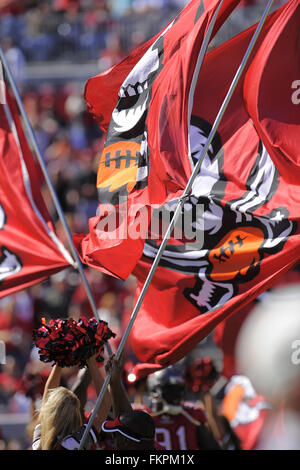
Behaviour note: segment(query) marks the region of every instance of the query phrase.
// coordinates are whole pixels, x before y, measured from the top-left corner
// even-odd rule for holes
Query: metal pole
[[[88,298],[94,315],[98,322],[100,320],[99,315],[91,289],[86,278],[81,260],[75,248],[71,234],[58,198],[40,150],[33,130],[22,101],[19,91],[9,68],[5,55],[1,46],[0,47],[0,58],[4,67],[10,85],[13,92],[25,125],[32,145],[42,170],[56,209],[67,236],[68,241],[76,262],[72,266],[78,270],[80,274],[87,293]],[[107,342],[107,347],[111,356],[110,348]]]
[[[190,123],[192,112],[194,98],[194,94],[196,87],[199,74],[210,40],[213,29],[224,0],[221,0],[218,7],[215,12],[211,21],[209,25],[201,46],[199,54],[197,60],[193,76],[191,83],[189,92],[188,105],[188,123]],[[188,141],[188,155],[192,168],[193,166],[193,161],[191,156],[190,147],[190,141]]]
[[[206,143],[201,152],[197,163],[188,182],[184,192],[180,199],[172,219],[152,265],[137,301],[126,329],[123,335],[116,354],[116,360],[119,360],[133,325],[141,306],[147,291],[152,280],[164,250],[180,214],[186,198],[189,196],[190,191],[211,143],[215,135],[221,120],[227,108],[231,98],[247,63],[273,2],[273,0],[269,0],[267,5],[240,65],[233,80],[217,116]],[[88,434],[101,403],[110,380],[110,374],[108,374],[102,388],[97,400],[92,414],[86,427],[84,434],[80,443],[79,450],[82,450]]]

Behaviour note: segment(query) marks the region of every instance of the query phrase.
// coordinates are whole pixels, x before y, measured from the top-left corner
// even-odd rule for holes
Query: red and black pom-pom
[[[108,324],[104,321],[97,321],[93,319],[88,320],[83,317],[76,321],[71,318],[63,320],[57,319],[55,320],[51,319],[48,324],[44,323],[41,327],[33,331],[32,337],[35,344],[39,351],[39,357],[42,362],[53,362],[61,367],[66,367],[77,366],[82,367],[86,366],[86,360],[97,353],[96,360],[99,362],[103,362],[102,354],[104,349],[104,344],[111,338],[116,336],[108,327]]]

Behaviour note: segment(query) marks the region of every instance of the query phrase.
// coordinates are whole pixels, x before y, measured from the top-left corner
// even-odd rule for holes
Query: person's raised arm
[[[41,407],[45,404],[49,390],[53,389],[59,386],[61,378],[62,368],[55,364],[52,369],[49,375],[44,388]],[[40,419],[40,412],[37,419],[38,423]]]
[[[52,369],[50,373],[46,382],[43,394],[42,401],[42,407],[45,402],[47,397],[48,391],[57,387],[60,385],[62,370],[62,368],[56,364],[55,364]]]
[[[107,365],[107,372],[110,372],[111,376],[110,381],[110,386],[112,401],[114,417],[116,417],[120,414],[126,412],[131,412],[132,408],[129,398],[126,391],[122,379],[123,363],[122,356],[118,362],[114,357],[113,357]]]
[[[75,383],[73,385],[71,390],[73,391],[80,401],[81,406],[81,410],[82,418],[84,415],[84,411],[87,400],[87,391],[89,386],[91,382],[91,376],[90,372],[88,368],[84,368],[79,370]]]
[[[89,371],[98,397],[100,393],[105,380],[105,372],[104,367],[99,368],[96,360],[94,356],[87,360]],[[109,390],[106,390],[102,401],[100,407],[94,420],[94,426],[100,433],[103,421],[106,419],[111,407],[112,402],[111,397]]]

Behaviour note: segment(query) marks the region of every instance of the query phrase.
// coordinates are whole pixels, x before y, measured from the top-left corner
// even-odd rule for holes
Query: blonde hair
[[[49,390],[46,400],[42,407],[40,415],[41,432],[40,449],[43,450],[49,450],[58,448],[61,441],[66,436],[75,432],[82,425],[82,421],[80,407],[80,402],[77,396],[71,391],[62,386]]]

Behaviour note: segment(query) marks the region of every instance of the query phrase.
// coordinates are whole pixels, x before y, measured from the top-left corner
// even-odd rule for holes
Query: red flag
[[[80,235],[74,237],[74,242],[83,261],[96,268],[124,279],[131,273],[137,261],[141,257],[150,217],[146,207],[155,204],[160,204],[182,194],[191,173],[191,160],[188,148],[188,124],[189,104],[192,92],[191,86],[194,74],[197,70],[197,61],[202,44],[211,22],[220,4],[220,0],[192,0],[163,31],[131,54],[118,65],[88,81],[85,94],[90,110],[97,118],[103,128],[108,130],[104,149],[100,157],[97,182],[100,214],[90,220],[88,236]],[[215,34],[227,17],[239,2],[238,0],[223,0],[211,37]],[[108,227],[111,219],[117,220],[116,231]],[[143,233],[137,234],[136,225],[143,226]],[[137,207],[142,213],[141,220],[137,220]],[[132,237],[129,233],[132,227],[136,236]],[[124,234],[122,239],[120,232]]]
[[[179,360],[192,349],[223,320],[267,289],[299,260],[299,217],[300,187],[289,183],[275,165],[258,135],[243,105],[242,96],[243,81],[241,81],[228,108],[196,179],[191,196],[187,202],[187,213],[194,206],[203,205],[203,214],[194,220],[194,226],[204,234],[204,242],[202,246],[187,249],[186,244],[177,240],[169,242],[133,327],[131,342],[137,358],[146,363],[145,368],[149,371],[164,367]],[[214,120],[253,33],[253,27],[209,54],[204,62],[197,85],[190,129],[192,155],[196,160],[209,133]],[[144,255],[134,272],[139,282],[138,295],[160,244],[154,240],[145,242]],[[287,4],[268,18],[256,48],[257,52],[277,23],[286,12]]]
[[[25,138],[15,104],[9,95],[2,94],[0,108],[0,297],[7,296],[18,290],[23,289],[37,282],[44,280],[52,274],[65,268],[72,263],[70,256],[56,236],[48,213],[41,194],[34,160]]]
[[[125,58],[121,62],[87,81],[85,89],[85,97],[89,111],[98,122],[100,126],[104,131],[108,130],[112,114],[118,103],[120,97],[119,92],[122,85],[137,64],[157,40],[163,35],[165,39],[160,55],[165,55],[165,50],[167,53],[166,61],[162,56],[165,65],[168,58],[175,59],[177,64],[181,63],[183,59],[175,53],[179,46],[187,46],[184,60],[194,63],[197,58],[197,54],[193,57],[189,57],[191,48],[195,51],[200,49],[204,34],[220,2],[220,0],[214,1],[192,0],[166,27],[155,36],[143,44],[133,51]],[[225,0],[221,8],[211,37],[215,35],[226,19],[240,1],[234,0]],[[177,24],[176,28],[169,29],[175,22]],[[147,65],[144,57],[142,65]],[[189,70],[190,77],[194,74]],[[193,42],[196,37],[196,43]]]
[[[228,378],[239,373],[237,368],[235,351],[237,339],[244,322],[253,309],[261,299],[262,296],[269,295],[269,291],[264,293],[256,299],[245,306],[243,309],[239,310],[227,319],[218,324],[215,330],[214,337],[215,342],[222,352],[223,362],[222,375]],[[299,264],[296,268],[289,271],[278,281],[271,287],[271,291],[282,287],[283,286],[298,284],[300,288],[300,277]]]
[[[218,324],[215,330],[214,339],[215,342],[222,352],[223,365],[222,370],[222,375],[229,379],[229,378],[238,373],[236,367],[237,367],[236,363],[235,350],[237,338],[244,321],[252,311],[255,305],[255,300],[245,306],[243,309],[239,310],[227,319]]]
[[[299,187],[300,169],[300,157],[299,153],[300,143],[300,64],[299,60],[300,42],[300,0],[290,0],[284,7],[282,13],[265,38],[251,64],[245,78],[243,92],[247,109],[256,129],[281,175],[286,181]]]

